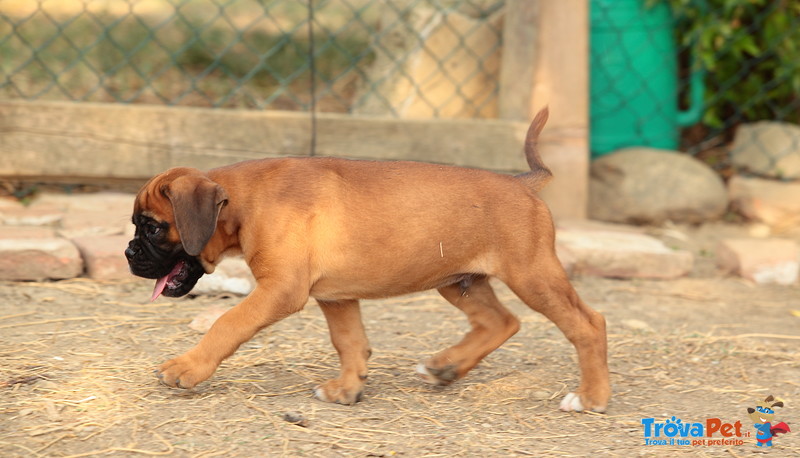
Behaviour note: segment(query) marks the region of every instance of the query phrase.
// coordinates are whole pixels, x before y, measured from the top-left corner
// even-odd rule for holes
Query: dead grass
[[[0,453],[4,456],[353,456],[583,456],[588,453],[615,456],[680,454],[747,456],[756,448],[750,443],[734,447],[643,447],[641,419],[648,417],[703,421],[711,416],[746,423],[746,407],[770,393],[784,398],[787,406],[779,418],[790,423],[800,413],[800,365],[796,353],[797,325],[788,305],[775,305],[797,293],[794,288],[754,289],[733,280],[686,280],[679,282],[623,282],[587,279],[577,282],[583,297],[608,316],[614,400],[608,415],[558,413],[558,400],[578,383],[573,350],[550,323],[525,309],[505,288],[497,293],[523,321],[523,330],[458,384],[444,388],[429,387],[414,378],[412,368],[419,360],[455,341],[467,328],[459,313],[432,293],[365,303],[364,318],[374,351],[365,401],[355,406],[330,405],[311,399],[311,388],[338,373],[338,360],[328,341],[324,319],[314,305],[260,334],[224,363],[211,379],[190,392],[159,387],[150,371],[158,362],[187,350],[200,336],[186,326],[193,316],[211,305],[234,305],[238,299],[223,296],[145,303],[150,284],[138,282],[102,283],[80,280],[51,283],[0,284],[5,301],[0,306],[0,423]],[[797,433],[778,437],[774,452],[783,455],[800,452]],[[632,329],[620,324],[632,317],[648,323],[652,330]],[[302,420],[303,427],[284,420],[287,412]]]

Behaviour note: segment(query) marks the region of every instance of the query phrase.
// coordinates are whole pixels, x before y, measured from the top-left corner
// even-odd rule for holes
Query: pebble
[[[632,330],[645,331],[651,332],[653,330],[651,326],[647,323],[641,320],[635,319],[626,319],[621,322],[624,326]]]
[[[309,423],[308,420],[302,413],[294,411],[284,413],[283,420],[298,426],[304,427],[308,427]]]

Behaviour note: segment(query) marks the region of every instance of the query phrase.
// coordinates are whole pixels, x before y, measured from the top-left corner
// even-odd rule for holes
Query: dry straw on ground
[[[554,326],[522,305],[503,287],[498,295],[523,321],[523,330],[464,379],[449,388],[430,387],[417,380],[412,369],[419,360],[458,340],[468,326],[462,315],[432,293],[364,303],[364,320],[374,349],[365,401],[355,406],[330,405],[312,399],[311,388],[336,374],[339,366],[322,315],[314,305],[258,335],[224,363],[211,379],[190,392],[158,386],[151,370],[156,364],[191,347],[201,336],[186,325],[199,312],[211,306],[233,306],[239,298],[223,296],[146,302],[150,285],[141,281],[101,283],[81,279],[54,283],[0,283],[4,299],[0,306],[0,453],[4,456],[476,456],[540,455],[581,456],[590,453],[617,456],[678,454],[748,456],[756,449],[751,437],[741,446],[687,447],[644,447],[641,419],[678,417],[691,422],[713,417],[743,422],[743,432],[753,428],[746,421],[746,408],[770,393],[785,399],[786,409],[777,413],[784,422],[800,417],[800,365],[796,352],[800,319],[792,314],[791,299],[797,295],[793,287],[755,288],[733,279],[687,279],[676,282],[625,282],[585,279],[575,282],[584,298],[607,315],[614,401],[607,415],[561,413],[556,409],[561,396],[578,384],[574,351]],[[800,452],[798,433],[777,437],[773,452],[783,455]],[[646,324],[628,327],[633,319]]]

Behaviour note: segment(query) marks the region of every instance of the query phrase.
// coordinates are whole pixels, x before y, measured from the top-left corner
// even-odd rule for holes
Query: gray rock
[[[698,160],[684,153],[648,148],[628,148],[599,158],[592,162],[589,195],[589,218],[610,222],[644,224],[661,224],[667,221],[690,223],[698,223],[719,218],[727,209],[727,192],[722,179],[710,168]]]
[[[793,124],[770,121],[763,121],[750,124],[744,124],[737,128],[731,152],[733,164],[737,169],[747,171],[761,176],[786,179],[795,179],[800,178],[800,127]]]

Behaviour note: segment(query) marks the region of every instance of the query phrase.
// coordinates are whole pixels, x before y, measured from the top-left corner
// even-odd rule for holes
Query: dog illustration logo
[[[754,423],[757,433],[756,437],[757,441],[757,446],[762,447],[766,446],[769,447],[773,446],[772,440],[777,434],[791,432],[789,427],[785,422],[780,422],[774,425],[772,423],[775,416],[775,407],[784,407],[784,403],[770,395],[762,402],[758,402],[755,408],[749,407],[747,410],[749,417]]]

